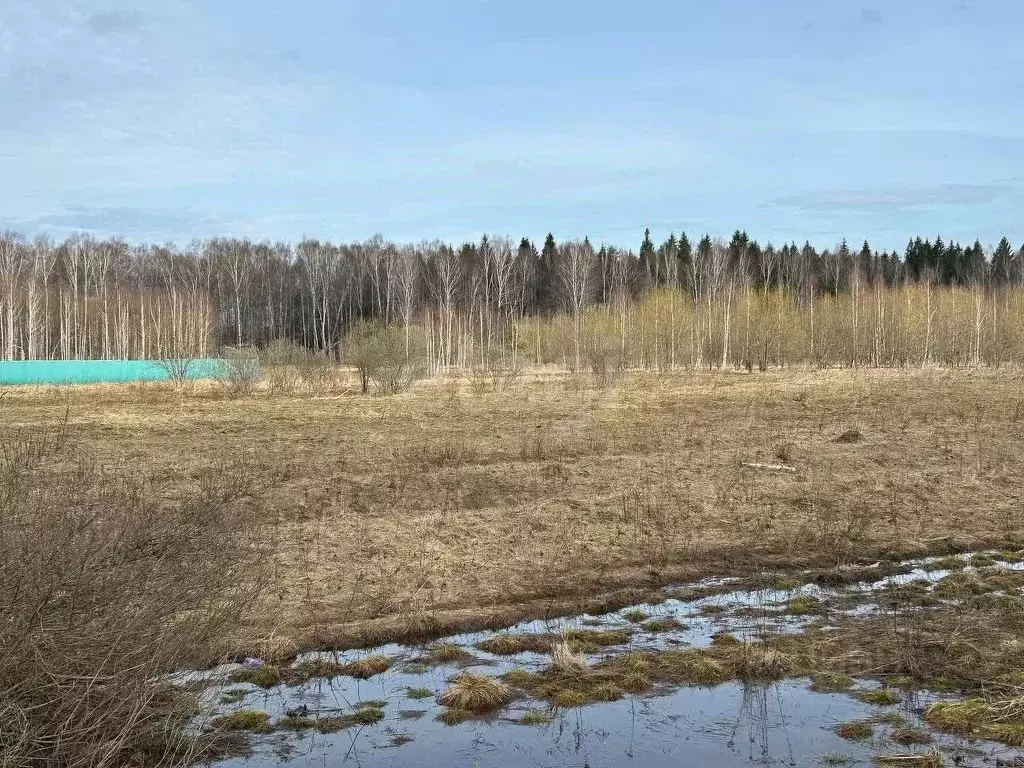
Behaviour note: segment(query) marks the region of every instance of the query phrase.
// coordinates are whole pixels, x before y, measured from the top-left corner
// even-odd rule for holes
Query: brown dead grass
[[[441,382],[424,382],[403,396],[302,398],[262,395],[232,402],[200,388],[183,402],[158,385],[11,389],[0,405],[4,432],[14,437],[57,425],[69,408],[69,431],[82,449],[113,472],[140,473],[187,487],[208,467],[243,458],[269,475],[286,475],[261,501],[278,543],[277,590],[256,623],[265,641],[252,650],[267,656],[294,654],[296,647],[366,645],[389,639],[423,639],[466,628],[499,627],[522,618],[633,604],[651,587],[710,574],[740,575],[775,566],[812,567],[1003,543],[1020,532],[1019,488],[1024,481],[1021,385],[1013,372],[857,371],[628,375],[604,389],[556,374],[530,375],[502,394],[474,395]],[[783,443],[796,473],[742,470],[742,461],[771,463]],[[863,440],[836,442],[855,423]],[[591,596],[624,589],[600,607]]]

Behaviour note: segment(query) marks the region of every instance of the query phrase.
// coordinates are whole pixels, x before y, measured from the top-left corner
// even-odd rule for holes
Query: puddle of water
[[[684,688],[663,696],[634,698],[557,713],[548,725],[528,726],[516,722],[526,711],[548,711],[535,703],[517,702],[490,721],[471,721],[451,728],[434,720],[441,708],[430,699],[425,702],[404,698],[405,686],[430,684],[439,691],[451,669],[436,669],[424,676],[388,672],[371,681],[337,687],[312,686],[245,701],[244,706],[263,706],[275,713],[304,702],[311,707],[346,707],[354,700],[387,699],[386,718],[377,724],[330,735],[315,733],[266,739],[252,756],[218,763],[223,768],[267,768],[284,764],[295,766],[351,765],[368,766],[478,766],[513,765],[553,767],[634,765],[677,768],[680,764],[718,766],[803,766],[824,764],[828,756],[869,763],[878,754],[911,751],[888,743],[889,725],[876,725],[874,739],[858,743],[840,738],[832,730],[839,723],[869,718],[898,710],[913,727],[922,727],[918,714],[931,698],[909,699],[900,709],[872,707],[844,694],[812,693],[803,679],[762,686],[747,686],[733,681],[710,689]],[[960,766],[983,766],[1018,753],[990,742],[962,743],[954,738],[940,737],[938,744],[959,754]]]
[[[897,709],[874,707],[843,693],[812,693],[805,678],[754,686],[732,681],[710,689],[690,687],[552,713],[543,702],[518,700],[491,719],[446,726],[434,719],[443,709],[433,699],[462,666],[411,667],[421,649],[390,645],[369,651],[306,654],[295,661],[323,658],[345,663],[375,653],[390,657],[396,663],[386,672],[365,681],[342,677],[264,690],[247,685],[213,685],[201,693],[203,709],[211,717],[243,709],[262,709],[276,722],[289,711],[305,706],[311,716],[349,713],[361,701],[386,700],[384,720],[326,736],[314,731],[274,734],[256,739],[254,755],[218,763],[222,768],[337,765],[382,766],[461,766],[520,765],[585,767],[629,765],[799,766],[828,764],[827,756],[869,764],[876,755],[926,750],[893,745],[887,738],[891,726],[876,725],[873,739],[859,743],[840,738],[831,730],[840,722],[865,719]],[[873,594],[918,580],[934,585],[951,572],[928,569],[931,559],[908,562],[906,572],[836,589],[809,584],[790,589],[737,590],[691,600],[670,599],[658,604],[643,604],[609,614],[524,622],[509,628],[505,633],[556,633],[583,626],[601,629],[630,627],[634,632],[629,643],[588,655],[591,663],[626,650],[709,645],[716,633],[727,631],[742,639],[754,639],[762,633],[798,632],[821,615],[795,616],[783,612],[789,600],[802,596],[827,601],[841,594],[858,604],[842,612],[879,610]],[[524,653],[505,658],[478,650],[474,644],[498,633],[480,632],[445,638],[442,642],[459,645],[475,655],[474,671],[496,676],[512,669],[538,670],[550,661],[546,654]],[[968,743],[929,731],[963,766],[992,765],[996,758],[1010,759],[1024,753],[987,741]],[[899,710],[910,727],[928,729],[919,716],[934,694],[907,694]],[[634,609],[652,618],[675,618],[685,627],[665,632],[648,632],[622,615]],[[239,665],[226,665],[211,671],[175,676],[175,682],[222,679]],[[546,725],[524,725],[517,722],[526,712],[544,713],[553,719]],[[247,690],[243,698],[226,705],[220,699],[225,690]],[[432,698],[418,699],[407,695],[411,688],[429,689]],[[736,580],[709,580],[697,586],[727,587]],[[1002,568],[1024,569],[1024,564],[999,564]]]

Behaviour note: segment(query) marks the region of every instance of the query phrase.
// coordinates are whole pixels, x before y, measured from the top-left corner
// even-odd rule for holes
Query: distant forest
[[[294,244],[218,237],[181,248],[168,245],[130,245],[120,240],[76,235],[58,243],[46,237],[28,239],[16,233],[0,233],[0,359],[123,358],[213,354],[224,346],[262,346],[282,340],[340,358],[346,333],[363,320],[423,328],[432,340],[431,355],[441,365],[455,364],[473,354],[464,347],[506,345],[524,322],[563,315],[580,318],[597,307],[618,312],[665,291],[709,312],[726,296],[724,340],[707,344],[729,347],[734,298],[782,296],[798,311],[828,298],[926,287],[929,297],[945,290],[971,293],[989,301],[1001,292],[1024,285],[1024,247],[1015,249],[1005,237],[993,251],[941,239],[911,239],[903,253],[874,250],[867,242],[851,248],[846,241],[822,252],[809,244],[762,245],[738,230],[729,241],[705,236],[694,244],[684,233],[656,245],[647,231],[637,251],[590,244],[588,239],[558,242],[550,233],[542,244],[491,236],[457,246],[441,242],[397,244],[378,237],[350,245],[310,239]],[[723,356],[723,363],[750,364],[749,348],[741,357]],[[975,316],[977,347],[970,355],[981,356],[981,320]],[[691,344],[691,362],[713,357]],[[579,359],[580,327],[576,325],[576,355]]]

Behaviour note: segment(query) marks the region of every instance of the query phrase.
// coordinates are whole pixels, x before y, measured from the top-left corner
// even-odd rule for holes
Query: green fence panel
[[[169,379],[167,371],[157,362],[150,360],[31,360],[27,361],[0,362],[0,385],[43,384],[76,384],[110,382],[156,381]],[[186,377],[192,380],[215,377],[221,369],[223,360],[206,358],[193,361],[188,368]]]

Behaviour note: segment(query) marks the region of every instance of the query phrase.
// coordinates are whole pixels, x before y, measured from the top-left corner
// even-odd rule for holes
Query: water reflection
[[[304,704],[313,717],[350,712],[359,702],[386,700],[384,720],[332,734],[278,732],[257,741],[254,755],[218,763],[225,768],[262,768],[272,766],[467,766],[524,766],[594,768],[617,766],[791,766],[870,764],[878,754],[927,749],[893,745],[888,738],[893,729],[879,718],[897,708],[872,706],[843,693],[812,693],[806,679],[790,679],[777,684],[749,685],[734,681],[711,688],[682,688],[552,713],[543,702],[521,699],[491,718],[448,727],[435,719],[442,710],[433,698],[464,665],[425,666],[416,662],[423,650],[392,645],[370,651],[307,655],[298,661],[321,657],[345,662],[373,653],[385,654],[396,662],[387,672],[365,681],[342,677],[264,691],[250,686],[209,687],[203,694],[205,709],[217,715],[240,709],[262,709],[276,722],[289,710]],[[708,645],[717,632],[728,631],[746,640],[768,633],[800,631],[812,618],[785,614],[782,607],[798,595],[831,600],[837,591],[806,584],[794,589],[739,590],[690,600],[680,599],[634,607],[650,616],[676,618],[686,626],[669,632],[647,632],[638,628],[628,645],[628,649]],[[539,669],[549,658],[530,652],[507,658],[482,652],[473,646],[494,633],[470,633],[445,639],[474,653],[468,667],[495,676],[513,669]],[[969,742],[935,733],[937,742],[958,766],[991,766],[996,759],[1009,760],[1024,753],[988,741]],[[927,563],[913,562],[901,574],[844,588],[844,594],[861,596],[857,605],[842,610],[864,611],[880,590],[918,580],[935,583],[949,572],[926,569]],[[597,624],[605,628],[631,626],[620,612],[604,616],[525,622],[507,631],[514,633],[544,633]],[[919,715],[936,698],[933,694],[906,695],[898,711],[908,726],[926,728]],[[840,738],[833,730],[838,723],[874,719],[874,738],[860,742]],[[527,725],[521,721],[530,712],[552,716],[547,724]],[[226,687],[246,692],[230,705],[220,700]],[[590,654],[591,662],[624,650],[625,646]],[[428,689],[430,698],[410,696],[410,689]]]

